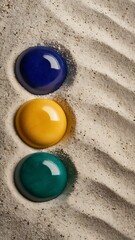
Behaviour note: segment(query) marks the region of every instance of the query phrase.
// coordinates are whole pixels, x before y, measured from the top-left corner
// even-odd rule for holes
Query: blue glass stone
[[[19,162],[15,170],[14,177],[16,186],[19,191],[23,196],[32,201],[39,202],[47,201],[55,198],[62,193],[66,186],[67,182],[67,172],[65,167],[60,158],[52,154],[40,152],[41,153],[35,153],[27,156]]]
[[[15,74],[18,81],[25,89],[34,94],[40,95],[47,94],[53,92],[59,88],[62,84],[66,78],[67,72],[67,67],[65,59],[55,50],[53,48],[42,46],[36,46],[27,49],[20,54],[17,59],[15,65]]]

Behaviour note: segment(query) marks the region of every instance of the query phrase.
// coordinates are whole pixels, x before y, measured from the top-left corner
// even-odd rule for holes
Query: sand
[[[0,240],[58,240],[62,239],[67,240],[124,240],[135,239],[135,153],[134,149],[135,141],[135,20],[135,0],[129,0],[57,0],[40,0],[1,0],[0,15],[1,20],[0,27],[0,56],[0,89],[1,105],[0,114],[1,121],[0,128],[1,134],[0,189]],[[32,203],[20,195],[14,186],[13,175],[14,169],[19,160],[26,155],[38,151],[25,145],[14,132],[13,119],[16,110],[25,101],[38,97],[29,93],[17,83],[13,69],[16,57],[29,46],[51,44],[66,55],[69,63],[69,72],[67,81],[58,91],[45,97],[56,99],[68,113],[71,128],[68,137],[55,146],[43,151],[54,152],[61,155],[69,168],[70,176],[70,181],[66,191],[55,200],[43,203]]]

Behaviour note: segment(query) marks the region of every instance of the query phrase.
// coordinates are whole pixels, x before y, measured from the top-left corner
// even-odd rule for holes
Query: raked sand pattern
[[[0,27],[0,42],[1,46],[0,57],[0,80],[1,105],[0,114],[1,120],[0,129],[1,133],[0,188],[0,240],[61,240],[131,240],[135,240],[135,0],[129,0],[57,0],[12,0],[1,0],[0,15],[1,20]],[[75,129],[67,140],[61,142],[46,151],[63,151],[63,155],[67,154],[75,166],[77,173],[77,179],[72,190],[61,195],[58,199],[44,203],[32,203],[21,196],[15,188],[13,180],[13,172],[16,165],[21,158],[28,154],[36,151],[24,144],[15,133],[13,126],[13,117],[17,108],[26,101],[37,97],[29,93],[18,84],[15,78],[13,68],[16,57],[27,47],[44,44],[46,42],[52,42],[60,46],[70,51],[76,67],[76,72],[69,73],[69,83],[64,84],[59,90],[47,97],[57,99],[62,102],[66,101],[73,111],[76,121]]]

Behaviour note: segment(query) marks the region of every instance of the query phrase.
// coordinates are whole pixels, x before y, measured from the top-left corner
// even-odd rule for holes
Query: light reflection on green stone
[[[20,193],[30,200],[33,201],[41,202],[50,200],[55,198],[62,193],[66,186],[67,182],[67,172],[65,167],[63,163],[60,158],[52,154],[40,152],[39,153],[35,153],[27,156],[19,162],[15,170],[14,176],[15,184]]]

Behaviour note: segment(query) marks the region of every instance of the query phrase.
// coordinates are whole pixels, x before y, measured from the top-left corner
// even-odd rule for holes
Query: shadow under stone
[[[63,149],[57,149],[51,152],[51,153],[57,156],[61,159],[65,166],[67,171],[68,178],[67,185],[63,193],[63,195],[67,196],[71,194],[74,190],[75,185],[77,180],[78,174],[77,170],[70,156],[66,153],[65,153]]]
[[[67,74],[65,82],[62,84],[66,84],[69,85],[69,86],[73,84],[75,77],[77,73],[77,65],[69,49],[68,49],[64,46],[58,42],[53,40],[51,41],[44,41],[44,46],[50,47],[57,51],[58,53],[62,55],[62,56],[65,60],[67,64]],[[39,46],[43,44],[37,44]]]
[[[59,95],[58,94],[55,98],[54,96],[54,100],[61,106],[65,113],[67,118],[67,127],[66,132],[62,140],[63,141],[67,141],[74,133],[76,125],[76,118],[73,110],[69,104],[64,98]]]

